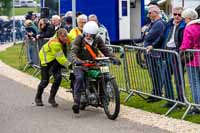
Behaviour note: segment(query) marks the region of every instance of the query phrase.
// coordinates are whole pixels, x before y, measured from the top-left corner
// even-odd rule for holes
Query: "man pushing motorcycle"
[[[89,61],[95,60],[96,57],[98,57],[103,54],[104,56],[108,57],[112,60],[114,64],[119,65],[121,64],[120,60],[117,58],[115,56],[112,52],[104,43],[100,36],[96,36],[97,33],[99,28],[97,24],[93,21],[90,21],[86,23],[83,28],[83,35],[79,35],[72,44],[72,46],[70,56],[72,64],[77,65],[83,65],[87,63]],[[81,90],[81,89],[85,88],[84,78],[85,74],[85,71],[83,67],[75,67],[73,71],[74,73],[75,79],[73,92],[74,96],[74,103],[72,107],[73,112],[77,114],[79,113],[80,106]]]

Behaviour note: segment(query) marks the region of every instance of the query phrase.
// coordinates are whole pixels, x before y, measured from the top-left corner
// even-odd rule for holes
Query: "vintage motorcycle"
[[[105,113],[109,119],[114,120],[117,118],[120,111],[120,96],[118,87],[114,76],[111,75],[109,71],[109,65],[110,61],[109,57],[100,57],[102,58],[97,58],[93,61],[88,62],[88,63],[83,66],[73,66],[76,67],[80,67],[85,69],[86,70],[85,74],[85,87],[81,92],[80,109],[83,110],[88,106],[99,107],[103,107]],[[71,85],[71,89],[73,95],[73,89],[75,78],[73,72],[72,71],[70,75]]]

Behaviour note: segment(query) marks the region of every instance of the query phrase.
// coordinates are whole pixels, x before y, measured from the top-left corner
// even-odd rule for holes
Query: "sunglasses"
[[[174,16],[178,16],[181,17],[181,14],[179,13],[173,13]]]
[[[87,21],[82,21],[81,23],[81,21],[78,23],[85,24],[86,22]]]

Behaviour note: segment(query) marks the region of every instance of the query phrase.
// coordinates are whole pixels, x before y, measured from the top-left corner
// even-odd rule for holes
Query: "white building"
[[[37,2],[33,0],[15,0],[14,2],[14,6],[17,7],[36,7],[37,6]]]

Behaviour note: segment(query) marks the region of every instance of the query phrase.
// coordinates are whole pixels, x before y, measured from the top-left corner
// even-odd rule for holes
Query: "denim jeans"
[[[73,89],[74,93],[73,91],[74,95],[74,102],[78,104],[79,105],[80,105],[81,91],[83,89],[85,89],[85,81],[84,83],[85,75],[85,70],[80,68],[75,68],[74,71],[75,80],[74,85],[74,91]]]
[[[174,74],[174,78],[176,86],[176,89],[178,97],[177,101],[178,100],[184,102],[183,93],[180,71],[178,63],[176,56],[172,54],[168,54],[165,59],[165,60],[162,61],[163,65],[162,70],[163,68],[162,73],[165,75],[161,78],[163,78],[163,82],[165,87],[165,97],[171,99],[175,100],[174,99],[174,94],[172,80],[172,74]]]
[[[193,100],[196,104],[200,104],[200,67],[187,66],[187,68],[186,66],[188,74],[190,86],[192,92]]]
[[[163,88],[162,76],[161,71],[162,71],[161,67],[162,67],[161,57],[159,57],[151,56],[149,53],[148,55],[147,53],[146,58],[148,69],[149,74],[152,82],[153,88],[152,90],[152,94],[158,96],[162,96],[162,86]]]
[[[28,63],[30,64],[34,64],[39,65],[39,57],[37,47],[36,42],[33,41],[29,39],[27,42],[28,44],[27,49]]]

